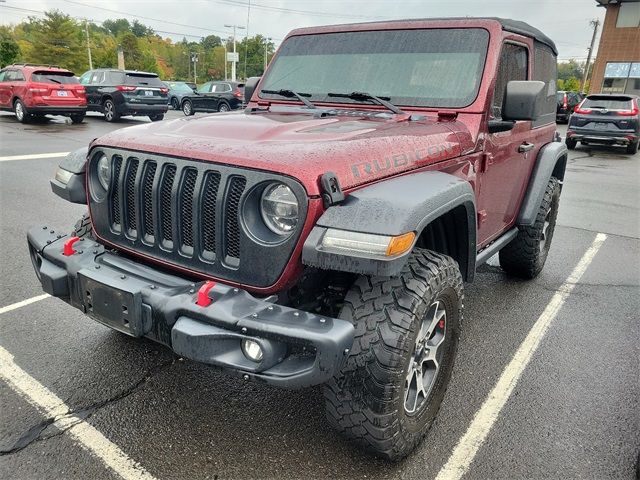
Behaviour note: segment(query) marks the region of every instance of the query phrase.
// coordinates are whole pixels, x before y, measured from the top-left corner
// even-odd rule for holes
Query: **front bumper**
[[[88,239],[81,239],[71,246],[75,252],[67,256],[63,252],[64,243],[70,238],[46,227],[34,227],[28,233],[29,250],[35,270],[45,292],[62,299],[101,323],[135,337],[146,337],[168,346],[180,356],[212,365],[245,378],[289,388],[299,388],[325,382],[338,372],[352,345],[354,333],[354,326],[346,320],[329,318],[280,305],[254,297],[244,290],[217,283],[209,292],[210,306],[200,306],[196,302],[199,285],[187,279],[166,274],[108,251],[100,244]],[[252,362],[242,353],[241,344],[242,339],[251,339],[259,343],[264,353],[261,362]]]

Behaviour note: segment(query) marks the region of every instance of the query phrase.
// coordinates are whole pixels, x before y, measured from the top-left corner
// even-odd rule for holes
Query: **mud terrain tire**
[[[508,274],[527,279],[533,279],[539,274],[545,263],[552,240],[555,227],[561,190],[561,185],[557,178],[551,177],[548,184],[541,204],[534,225],[529,227],[521,227],[516,237],[499,252],[500,265]]]
[[[71,236],[77,236],[81,238],[86,238],[91,240],[95,240],[95,236],[93,230],[90,218],[88,213],[85,213],[82,218],[77,221],[72,232]]]
[[[450,378],[462,324],[463,308],[463,281],[457,264],[452,258],[427,250],[415,249],[398,278],[359,276],[347,294],[339,317],[352,321],[356,329],[354,344],[341,371],[324,386],[327,420],[337,430],[360,445],[389,460],[399,460],[411,452],[425,436],[439,409]],[[439,369],[427,359],[429,352],[438,361]],[[418,374],[424,387],[420,396],[417,386]],[[418,344],[423,345],[422,354],[427,353],[427,357],[420,356]],[[445,316],[438,317],[439,308],[445,311]]]

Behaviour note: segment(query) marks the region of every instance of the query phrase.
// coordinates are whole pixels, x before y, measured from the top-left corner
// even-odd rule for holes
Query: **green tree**
[[[239,43],[240,60],[238,67],[238,77],[247,77],[262,75],[264,69],[265,47],[266,46],[267,59],[270,59],[274,52],[274,44],[261,35],[245,38]]]
[[[110,20],[105,20],[102,24],[104,28],[114,36],[116,37],[123,33],[131,31],[131,25],[127,19],[121,18],[122,19]]]
[[[35,63],[50,64],[56,64],[80,72],[87,68],[88,61],[83,40],[83,34],[81,26],[69,16],[58,11],[45,12],[45,18],[41,20],[30,18],[33,27],[31,42],[38,48],[34,48],[28,61]]]
[[[582,78],[585,64],[572,59],[568,61],[562,62],[558,62],[558,80],[567,80],[572,77],[577,78]]]
[[[5,35],[3,31],[0,35],[0,67],[3,67],[9,64],[13,63],[19,58],[20,54],[20,49],[18,43],[14,40],[12,36]]]
[[[135,36],[140,38],[148,36],[154,36],[155,32],[152,28],[148,27],[141,23],[137,20],[133,20],[130,30]]]
[[[581,84],[580,80],[573,76],[566,79],[558,79],[558,90],[573,91],[579,91]]]

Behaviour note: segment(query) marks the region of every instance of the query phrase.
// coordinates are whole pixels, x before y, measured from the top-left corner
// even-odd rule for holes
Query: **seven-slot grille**
[[[227,187],[224,195],[220,195],[221,173],[215,170],[199,171],[196,167],[186,166],[182,168],[173,163],[165,163],[159,169],[157,161],[115,155],[113,159],[113,183],[110,192],[110,213],[111,229],[130,240],[141,240],[145,243],[170,251],[179,251],[183,256],[192,257],[198,255],[206,261],[214,261],[219,245],[225,250],[224,254],[229,259],[240,259],[239,216],[240,200],[247,184],[245,176],[232,175],[225,178]],[[220,230],[217,224],[217,203],[221,201],[226,215],[224,226],[225,233],[221,242],[217,242],[216,233]],[[199,218],[200,229],[196,227]]]
[[[307,208],[306,192],[300,183],[286,176],[269,172],[240,168],[229,165],[100,147],[90,154],[89,203],[94,230],[99,238],[114,247],[196,272],[208,278],[213,278],[262,287],[273,285],[283,272],[296,246],[302,229],[282,239],[276,239],[263,223],[260,214],[260,200],[263,189],[273,182],[284,183],[292,189],[299,201],[300,218],[306,218]],[[103,152],[111,161],[112,179],[108,193],[102,191],[96,176],[96,163]]]

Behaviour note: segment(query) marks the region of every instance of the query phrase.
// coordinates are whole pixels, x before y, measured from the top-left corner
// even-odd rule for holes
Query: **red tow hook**
[[[72,255],[77,252],[73,249],[73,245],[78,241],[79,241],[81,237],[75,236],[70,238],[64,243],[63,250],[63,255],[66,256],[70,256]]]
[[[206,281],[200,288],[198,291],[196,304],[202,307],[206,307],[210,305],[212,301],[209,297],[209,292],[215,287],[216,283],[213,281]]]

